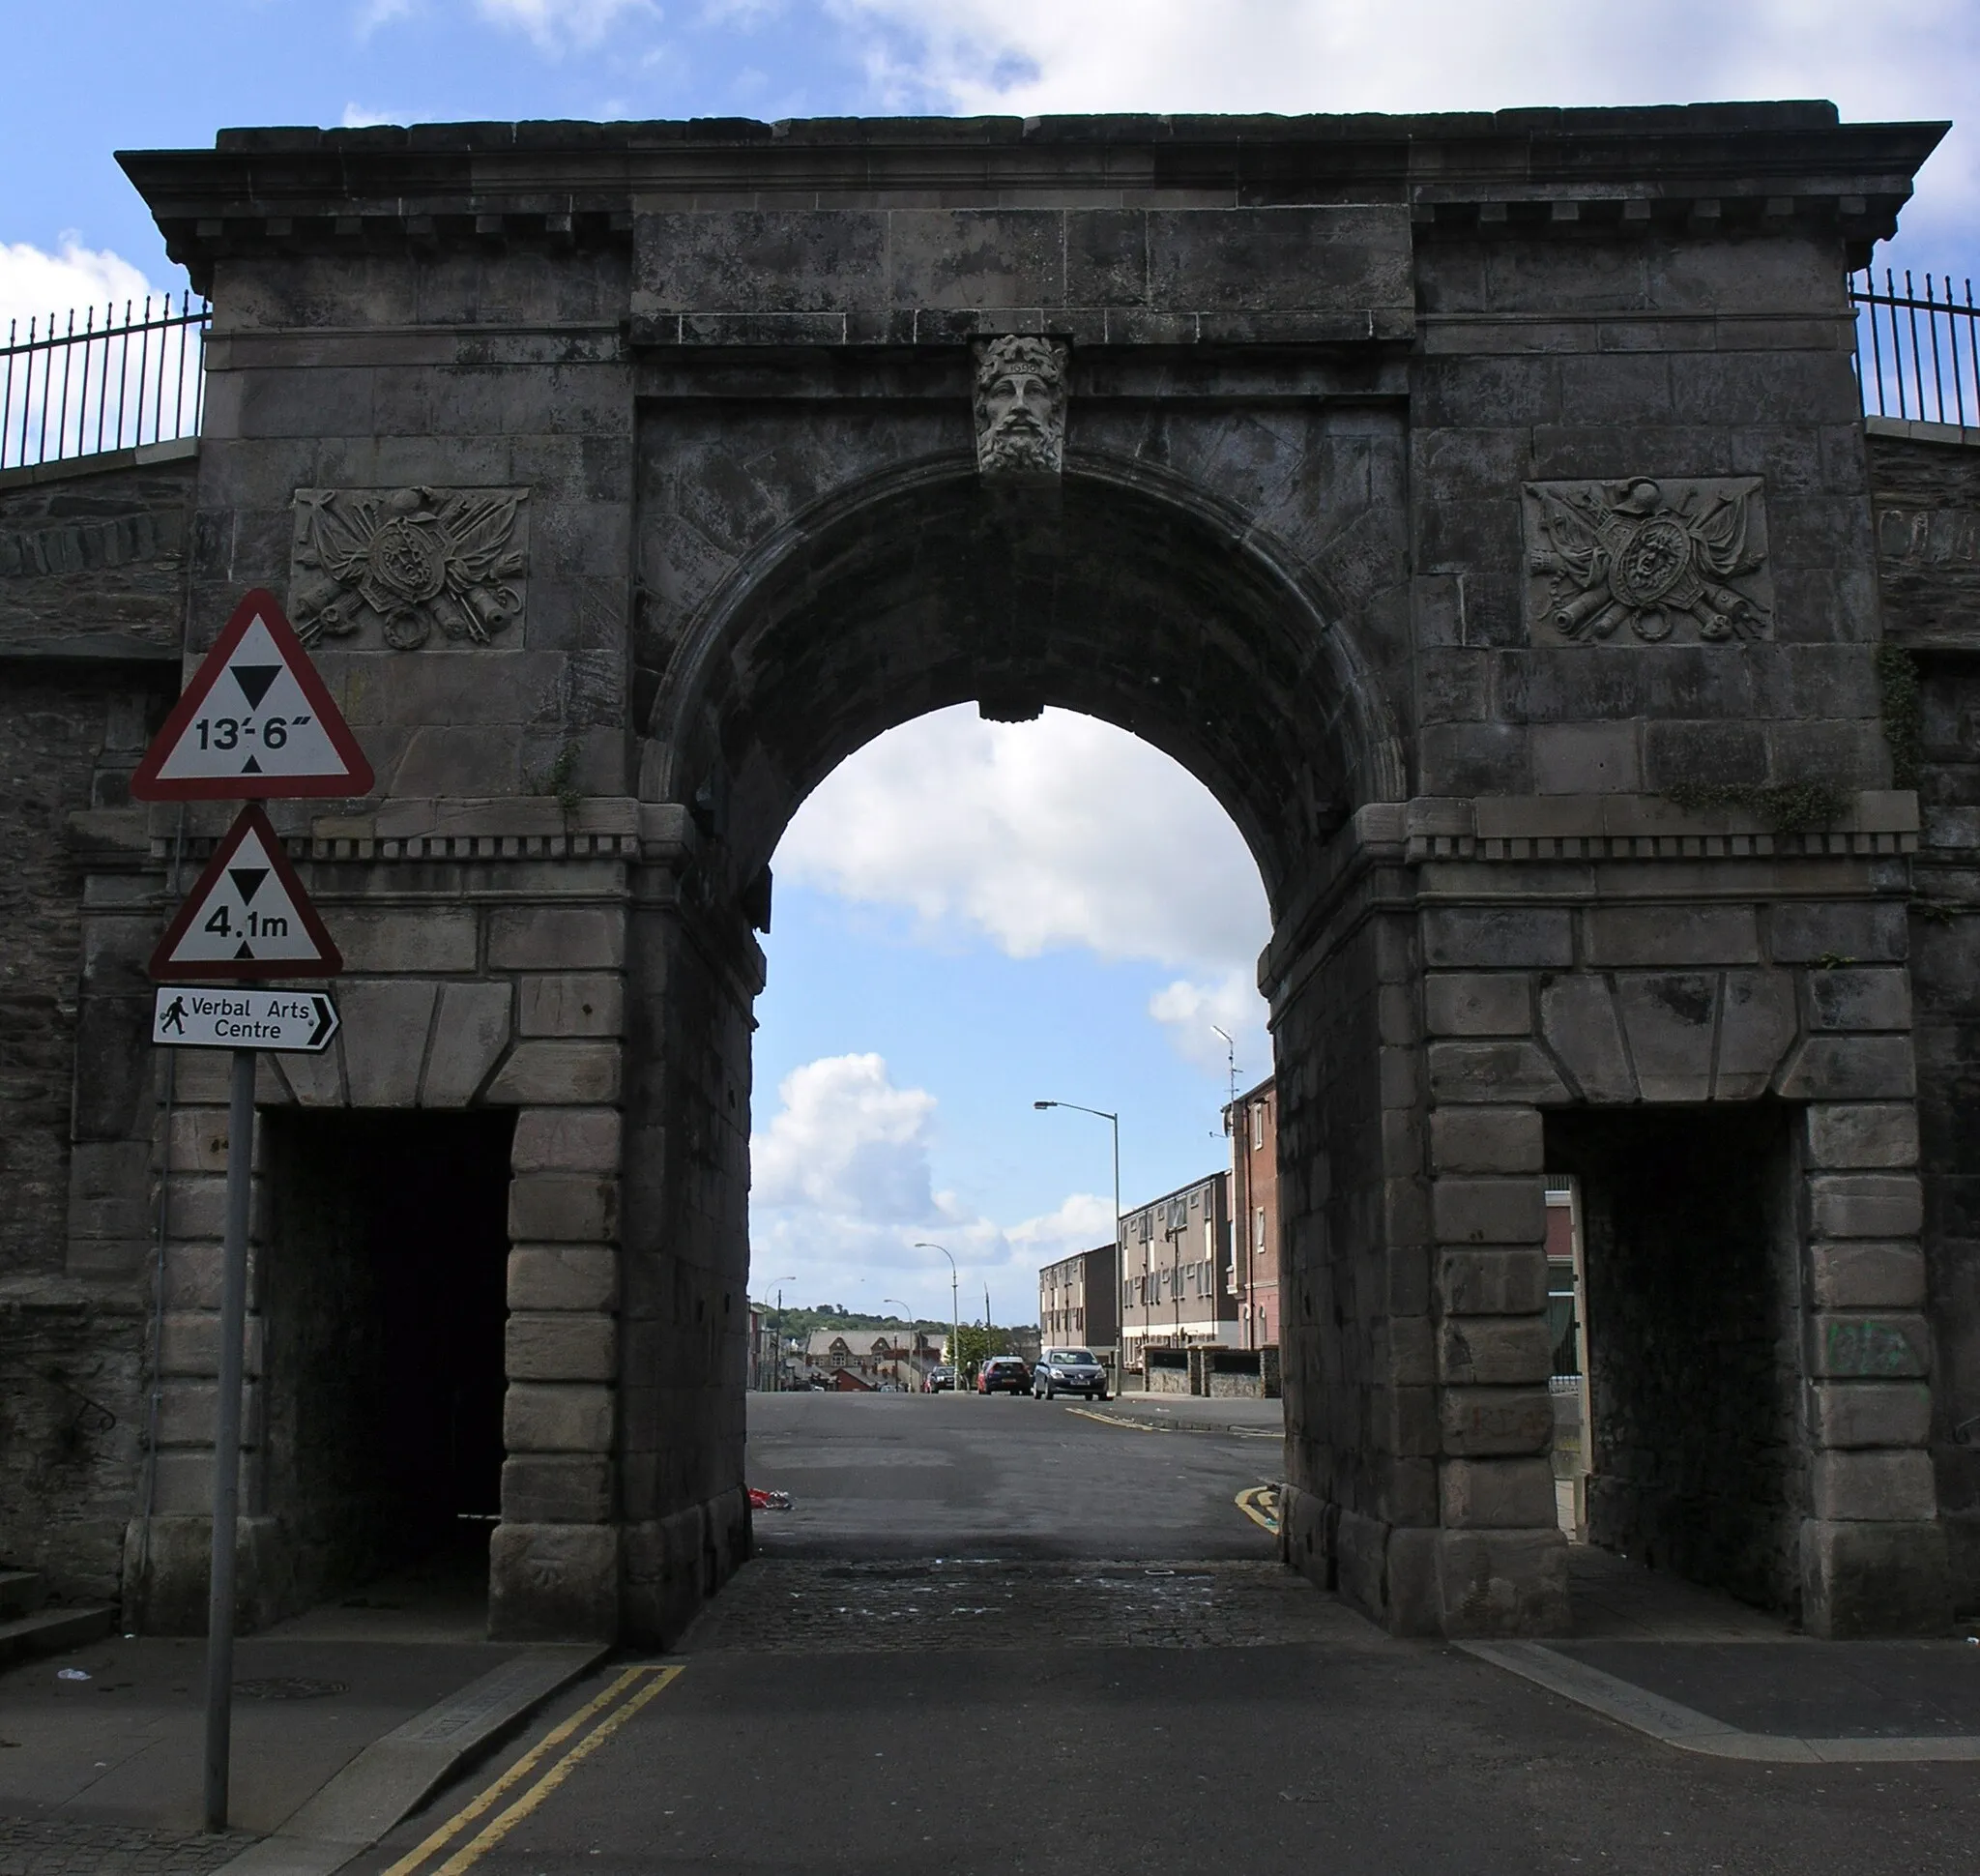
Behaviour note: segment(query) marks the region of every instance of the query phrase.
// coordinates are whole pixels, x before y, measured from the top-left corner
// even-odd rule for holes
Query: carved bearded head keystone
[[[1034,336],[1003,336],[977,344],[975,403],[978,471],[983,477],[1047,477],[1061,474],[1064,445],[1067,350],[1063,342]]]

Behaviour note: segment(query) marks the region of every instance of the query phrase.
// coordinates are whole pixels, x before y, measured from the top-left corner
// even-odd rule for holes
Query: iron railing
[[[7,344],[0,348],[0,470],[197,435],[204,400],[204,357],[212,308],[189,293],[124,304],[68,313],[57,331],[58,315],[10,322]],[[1901,277],[1886,267],[1881,291],[1870,268],[1850,277],[1849,297],[1857,318],[1857,372],[1866,415],[1980,428],[1980,312],[1969,278],[1957,296],[1951,277],[1924,276],[1922,290],[1907,268]]]
[[[16,468],[197,435],[203,406],[205,347],[211,308],[186,292],[175,306],[171,294],[109,307],[69,312],[58,330],[58,315],[10,322],[7,343],[0,351],[0,469]]]
[[[1980,308],[1976,308],[1971,279],[1964,282],[1964,298],[1956,298],[1952,277],[1925,276],[1921,291],[1907,268],[1901,278],[1887,267],[1881,292],[1870,268],[1849,278],[1850,299],[1857,314],[1857,368],[1865,415],[1980,428]]]

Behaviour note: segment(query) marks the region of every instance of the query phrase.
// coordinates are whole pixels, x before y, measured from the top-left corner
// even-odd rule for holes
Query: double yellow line
[[[591,1755],[684,1671],[679,1665],[639,1665],[627,1668],[600,1694],[557,1725],[501,1775],[406,1855],[384,1871],[382,1876],[461,1876],[538,1808],[585,1758]],[[442,1862],[428,1867],[432,1860],[492,1810],[498,1813]],[[527,1788],[497,1811],[519,1787]]]

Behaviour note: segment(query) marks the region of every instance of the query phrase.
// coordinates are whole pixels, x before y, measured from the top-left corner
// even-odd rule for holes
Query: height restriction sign
[[[340,974],[343,959],[319,919],[264,811],[252,805],[244,807],[164,934],[148,966],[154,979],[228,980],[326,977]]]
[[[256,588],[240,602],[131,777],[131,793],[137,800],[192,800],[365,795],[371,788],[374,772],[272,593]]]

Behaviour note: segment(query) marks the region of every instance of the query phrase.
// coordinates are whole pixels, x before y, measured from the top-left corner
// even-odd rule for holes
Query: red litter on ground
[[[746,1489],[750,1509],[758,1510],[788,1510],[793,1508],[789,1493],[780,1491],[770,1491],[751,1487]]]

